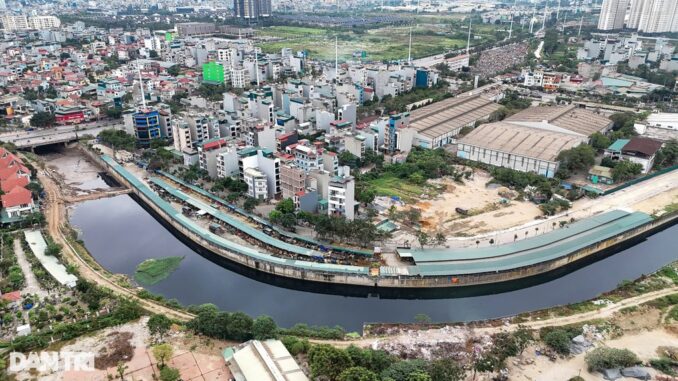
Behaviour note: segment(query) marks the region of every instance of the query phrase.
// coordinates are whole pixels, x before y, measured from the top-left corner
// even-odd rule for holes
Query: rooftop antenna
[[[338,73],[338,35],[335,35],[335,78],[337,79],[337,83],[338,81],[339,74]]]
[[[583,16],[584,18],[583,13],[580,20],[578,35],[579,36],[580,36],[583,22]]]
[[[545,25],[548,11],[548,7],[546,3],[545,6],[545,8],[543,22],[541,30],[545,30]]]
[[[409,40],[408,57],[408,65],[411,65],[411,58],[412,40],[412,27],[410,27],[409,36]]]
[[[473,18],[469,17],[469,29],[468,34],[467,45],[466,54],[469,55],[470,53],[470,43],[471,33],[472,19]]]
[[[531,35],[533,32],[533,28],[535,20],[536,11],[536,7],[533,7],[533,11],[532,18],[530,20],[530,29],[529,31]]]
[[[145,110],[146,108],[145,96],[143,88],[143,81],[141,75],[140,66],[137,58],[136,62],[137,70],[139,78],[140,88],[143,109]]]

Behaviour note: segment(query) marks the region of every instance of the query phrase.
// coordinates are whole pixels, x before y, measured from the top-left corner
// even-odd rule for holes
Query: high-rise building
[[[624,25],[624,19],[626,14],[626,10],[630,0],[604,0],[602,6],[598,25],[598,29],[603,30],[609,30],[622,29]]]
[[[641,32],[652,33],[673,32],[678,31],[678,1],[674,0],[632,0],[631,8],[627,24],[627,28],[636,29]]]
[[[141,110],[133,115],[133,124],[138,146],[144,148],[150,147],[152,140],[162,138],[160,123],[160,116],[159,111],[148,109],[146,110]]]
[[[272,12],[271,0],[234,0],[234,13],[236,17],[241,18],[252,20],[257,19],[261,17],[270,17]]]

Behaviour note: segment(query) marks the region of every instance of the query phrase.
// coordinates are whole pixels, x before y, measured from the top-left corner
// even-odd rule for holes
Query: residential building
[[[678,2],[675,0],[637,0],[632,2],[627,27],[632,29],[636,29],[641,32],[650,33],[655,33],[674,32],[678,31]]]
[[[268,199],[269,195],[267,184],[267,176],[257,168],[246,168],[243,173],[243,181],[247,184],[248,188],[247,195],[252,198],[260,200],[264,200]]]
[[[267,176],[267,187],[269,198],[274,198],[282,193],[281,185],[280,172],[281,160],[273,154],[273,151],[257,147],[248,147],[238,152],[238,165],[240,178],[244,180],[244,171],[248,168],[256,168]]]
[[[330,179],[328,187],[328,215],[337,215],[342,216],[349,220],[353,220],[355,216],[355,179],[351,176],[336,176]]]
[[[203,72],[203,81],[210,83],[220,84],[224,84],[224,66],[218,63],[214,62],[208,62],[203,64],[202,68]]]
[[[320,169],[323,163],[322,154],[318,152],[317,148],[309,144],[308,140],[303,140],[293,146],[292,150],[291,150],[295,160],[296,165],[306,173],[312,170]]]
[[[226,149],[220,152],[217,157],[217,177],[221,178],[237,176],[239,172],[238,161],[238,157],[237,150],[235,146],[229,145]]]
[[[604,0],[602,4],[601,11],[598,23],[598,29],[603,30],[611,30],[622,29],[624,25],[624,21],[629,0]]]
[[[283,198],[290,198],[294,199],[297,194],[305,191],[306,177],[306,172],[294,164],[282,164],[280,172],[282,195]]]
[[[217,166],[218,158],[220,154],[228,149],[226,140],[220,138],[216,138],[204,142],[197,145],[197,149],[199,158],[199,165],[200,169],[205,170],[211,178],[218,178]]]
[[[642,173],[646,174],[652,169],[657,152],[662,148],[662,142],[654,139],[636,136],[631,138],[621,149],[621,158],[642,165]]]
[[[244,19],[255,20],[262,17],[270,17],[272,12],[271,0],[234,0],[234,13],[235,17]]]

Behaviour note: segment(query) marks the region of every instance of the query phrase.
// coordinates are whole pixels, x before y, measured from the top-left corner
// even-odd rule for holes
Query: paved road
[[[36,294],[42,299],[48,294],[46,290],[42,289],[40,284],[36,278],[26,257],[26,255],[21,244],[21,238],[17,236],[14,240],[14,250],[17,260],[17,262],[21,269],[24,275],[26,284],[22,292],[23,295],[30,294]]]
[[[97,136],[102,130],[113,128],[120,129],[124,128],[124,124],[120,122],[105,121],[96,123],[84,124],[73,126],[61,126],[48,129],[43,129],[31,131],[25,131],[11,132],[0,134],[0,141],[12,143],[21,148],[51,144],[57,143],[65,141],[74,140],[84,135],[90,135]]]

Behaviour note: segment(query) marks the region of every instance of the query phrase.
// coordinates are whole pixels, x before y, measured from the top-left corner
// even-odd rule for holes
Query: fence
[[[602,195],[608,195],[628,187],[653,178],[664,174],[672,171],[678,169],[678,165],[675,165],[658,171],[643,177],[632,180],[625,183],[614,188],[609,189],[605,191]]]

